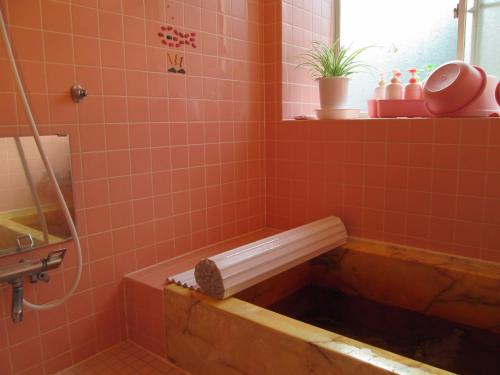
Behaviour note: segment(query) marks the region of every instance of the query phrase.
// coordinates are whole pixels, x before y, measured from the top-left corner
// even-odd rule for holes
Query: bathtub
[[[430,320],[445,319],[455,325],[466,326],[498,339],[500,331],[500,264],[447,255],[423,250],[350,238],[347,244],[286,272],[276,276],[223,301],[213,299],[196,292],[174,285],[168,285],[164,291],[167,354],[170,360],[194,374],[261,374],[379,374],[386,373],[409,374],[447,374],[451,372],[336,332],[318,327],[271,310],[281,310],[287,298],[291,298],[306,286],[335,291],[351,297],[380,302],[389,307],[423,315]],[[454,346],[445,342],[447,348]]]

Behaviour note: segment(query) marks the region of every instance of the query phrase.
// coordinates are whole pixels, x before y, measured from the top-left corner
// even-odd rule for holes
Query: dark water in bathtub
[[[469,375],[500,375],[500,335],[491,332],[462,325],[442,319],[379,303],[362,298],[345,294],[335,290],[312,286],[308,286],[266,308],[310,324],[351,338],[455,373]]]

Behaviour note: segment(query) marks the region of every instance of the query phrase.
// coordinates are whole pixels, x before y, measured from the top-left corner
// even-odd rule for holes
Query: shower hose
[[[64,296],[59,299],[43,304],[35,304],[30,302],[25,299],[23,301],[26,306],[34,310],[47,310],[58,306],[66,302],[75,291],[78,286],[81,277],[82,269],[82,254],[81,245],[75,225],[61,190],[59,186],[54,172],[43,146],[24,88],[16,63],[9,38],[6,25],[1,7],[0,8],[0,28],[6,50],[14,76],[19,94],[23,103],[25,111],[33,133],[34,139],[51,182],[56,193],[57,199],[68,225],[74,244],[77,260],[77,265],[76,276],[71,287]]]

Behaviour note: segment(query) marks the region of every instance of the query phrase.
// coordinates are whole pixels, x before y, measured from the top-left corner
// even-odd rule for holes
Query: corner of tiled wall
[[[312,47],[312,41],[330,42],[332,30],[332,8],[331,1],[317,0],[299,2],[288,0],[282,0],[282,33],[280,47],[282,51],[282,118],[291,119],[298,115],[313,115],[319,101],[317,83],[312,79],[309,70],[304,67],[296,67],[301,61],[300,56]]]
[[[254,0],[195,1],[159,0],[72,0],[0,0],[6,15],[15,52],[33,111],[42,134],[64,133],[70,135],[77,227],[82,239],[84,255],[83,278],[76,294],[60,308],[45,312],[27,312],[25,324],[13,326],[9,317],[9,288],[1,288],[0,325],[0,373],[7,374],[29,371],[42,374],[55,372],[126,338],[125,321],[134,317],[125,313],[122,276],[129,272],[222,240],[259,229],[265,225],[265,141],[262,56],[261,2]],[[0,136],[29,135],[30,131],[14,84],[4,48],[0,41]],[[62,270],[54,273],[50,291],[43,287],[27,288],[29,298],[55,298],[68,289],[75,271],[75,259],[69,243],[69,254]],[[161,40],[162,25],[195,34],[195,46],[170,47]],[[77,106],[69,99],[68,90],[74,82],[88,88],[89,96]],[[181,57],[186,74],[169,72],[177,54],[178,71]],[[46,249],[31,255],[43,255]]]

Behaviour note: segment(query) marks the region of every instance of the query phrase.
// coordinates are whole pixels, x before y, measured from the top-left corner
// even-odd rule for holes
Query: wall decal
[[[183,32],[171,25],[161,26],[158,36],[163,45],[168,48],[174,48],[176,49],[186,47],[197,48],[196,41],[196,32]],[[167,53],[169,67],[167,72],[186,74],[186,72],[183,66],[184,56],[177,53],[172,53]]]
[[[197,48],[196,41],[196,33],[194,32],[187,33],[182,32],[170,25],[166,26],[161,26],[161,30],[158,34],[162,44],[172,48],[180,48],[184,46],[190,46],[193,48]]]
[[[183,67],[184,56],[183,58],[183,56],[176,53],[174,54],[169,52],[167,55],[170,68],[169,67],[168,72],[176,73],[185,74],[186,72]]]

